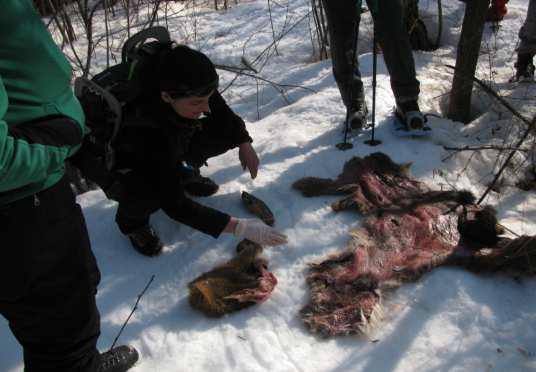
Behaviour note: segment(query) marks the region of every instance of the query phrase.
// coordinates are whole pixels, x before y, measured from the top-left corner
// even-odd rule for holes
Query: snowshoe
[[[394,110],[393,127],[393,133],[399,137],[423,137],[430,136],[432,132],[431,128],[426,123],[427,121],[425,117],[419,110],[403,111],[398,107]]]
[[[348,109],[347,114],[347,119],[349,122],[349,127],[351,130],[355,130],[359,131],[364,127],[367,121],[367,116],[368,112],[366,104],[364,100],[362,101],[357,101],[353,106]]]
[[[131,346],[127,346],[123,345],[114,348],[100,355],[101,363],[98,369],[98,372],[125,372],[129,370],[139,359],[139,355],[136,349]]]

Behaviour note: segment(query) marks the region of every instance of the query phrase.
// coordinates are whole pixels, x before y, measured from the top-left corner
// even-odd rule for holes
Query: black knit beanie
[[[200,52],[183,45],[178,45],[171,50],[164,54],[158,68],[159,86],[160,90],[168,93],[174,98],[179,98],[193,96],[205,96],[218,87],[218,75],[213,64],[207,56]]]

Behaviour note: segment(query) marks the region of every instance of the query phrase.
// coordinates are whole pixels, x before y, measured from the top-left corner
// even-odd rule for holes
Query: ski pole
[[[381,141],[375,139],[375,130],[376,102],[377,66],[377,49],[376,45],[377,41],[376,36],[375,16],[377,15],[377,5],[374,1],[374,10],[371,9],[371,13],[373,16],[373,67],[372,90],[372,126],[371,139],[363,142],[371,146],[376,146],[382,143]]]

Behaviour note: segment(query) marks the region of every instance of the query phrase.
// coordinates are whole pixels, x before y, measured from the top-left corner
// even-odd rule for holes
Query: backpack
[[[168,30],[160,25],[140,31],[131,37],[122,46],[121,62],[104,70],[90,79],[80,77],[75,80],[74,87],[75,94],[80,101],[86,117],[86,125],[91,131],[86,138],[84,146],[92,148],[90,150],[97,158],[103,162],[107,170],[111,171],[115,169],[116,161],[114,146],[122,127],[125,125],[125,111],[129,103],[140,97],[147,85],[147,74],[143,72],[157,61],[162,52],[171,49],[172,44]],[[148,42],[149,38],[157,40]]]

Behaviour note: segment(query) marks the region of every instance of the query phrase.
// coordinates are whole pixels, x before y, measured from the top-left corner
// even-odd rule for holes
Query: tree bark
[[[472,78],[475,74],[479,54],[486,14],[490,0],[474,0],[466,2],[466,6],[460,39],[458,44],[456,64],[450,97],[449,106],[447,117],[453,120],[468,123],[471,117],[471,101],[473,82]]]

